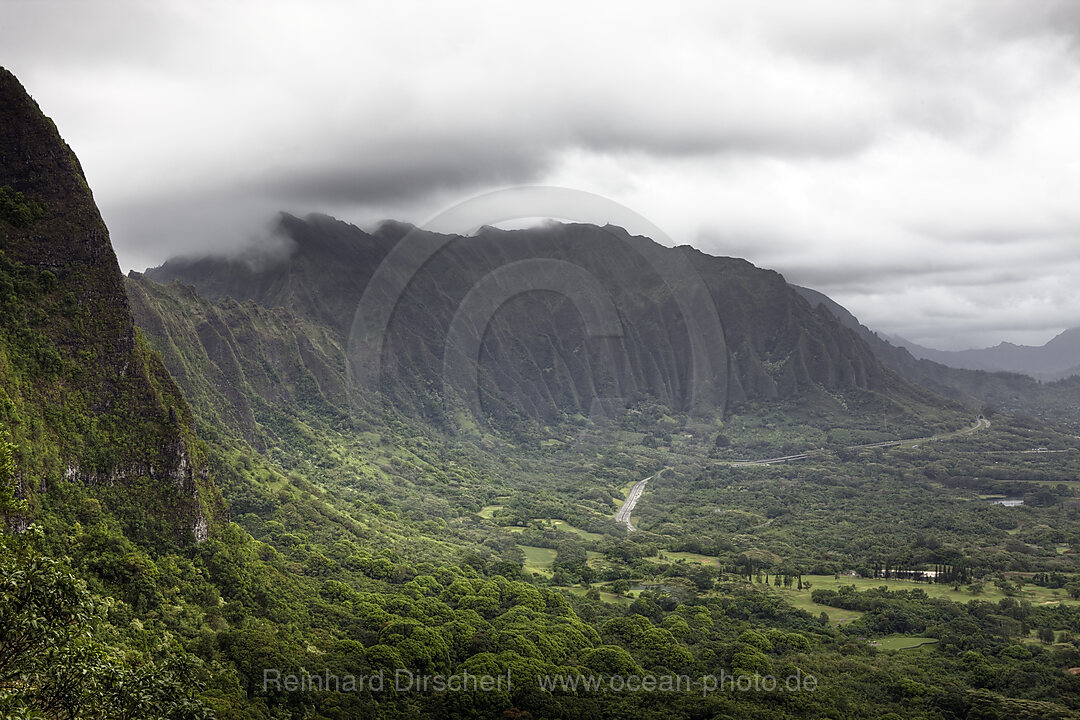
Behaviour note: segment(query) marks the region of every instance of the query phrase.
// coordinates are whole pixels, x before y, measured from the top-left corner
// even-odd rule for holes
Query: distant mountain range
[[[1015,369],[988,369],[957,366],[958,357],[966,354],[992,353],[1009,344],[981,351],[948,352],[906,347],[903,340],[877,333],[864,325],[849,311],[819,291],[794,285],[790,286],[813,306],[827,310],[843,325],[855,331],[867,344],[882,363],[908,380],[943,396],[969,403],[981,403],[985,411],[1006,410],[1067,419],[1075,424],[1080,408],[1080,370],[1074,366],[1080,353],[1065,349],[1080,342],[1080,329],[1066,331],[1040,349],[1012,345],[1007,347],[1019,350],[1013,357],[1043,357],[1041,364],[1031,359],[1027,372]],[[920,357],[918,351],[938,354],[944,357]],[[1072,371],[1059,369],[1051,373],[1046,368],[1072,367]],[[1009,356],[1006,350],[998,355],[1003,358]],[[1019,367],[1018,360],[1013,360],[1012,368]],[[998,360],[999,365],[1007,365],[1006,360]],[[1058,358],[1057,364],[1050,358]]]
[[[794,289],[813,305],[823,304],[841,323],[857,332],[880,350],[879,340],[898,348],[906,349],[915,359],[932,361],[951,368],[992,372],[1019,373],[1040,381],[1049,382],[1080,375],[1080,327],[1066,330],[1041,346],[1027,346],[1003,342],[994,347],[956,351],[946,351],[929,348],[910,341],[900,336],[874,332],[863,325],[851,312],[822,293],[808,288],[792,285]]]
[[[1003,342],[993,347],[955,351],[945,351],[925,347],[898,336],[885,336],[893,344],[905,348],[917,358],[931,360],[956,368],[976,370],[1015,372],[1024,374],[1041,381],[1053,381],[1080,374],[1080,328],[1073,328],[1064,331],[1042,346],[1029,346]]]

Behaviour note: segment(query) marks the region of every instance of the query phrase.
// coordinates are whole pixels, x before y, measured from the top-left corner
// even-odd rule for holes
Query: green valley
[[[993,401],[1025,381],[898,362],[771,271],[683,247],[669,248],[617,227],[570,223],[451,236],[388,222],[369,232],[324,215],[279,217],[274,232],[290,241],[282,257],[183,257],[123,278],[77,160],[13,75],[0,70],[0,252],[0,593],[0,711],[19,718],[657,718],[1070,718],[1080,712],[1080,442],[1067,400],[1073,380],[1008,403]],[[380,333],[367,333],[365,303],[410,266],[394,253],[413,242],[432,253],[393,299]],[[620,333],[591,333],[589,302],[565,281],[566,265],[588,269]],[[504,686],[374,688],[371,679],[399,677],[512,679]],[[626,685],[686,676],[694,692],[633,692]],[[520,268],[487,306],[480,292],[503,267]],[[800,681],[796,692],[761,689],[766,678]],[[726,674],[745,678],[754,690],[709,685]],[[631,528],[615,517],[637,485]],[[341,689],[345,677],[369,679],[365,688]]]

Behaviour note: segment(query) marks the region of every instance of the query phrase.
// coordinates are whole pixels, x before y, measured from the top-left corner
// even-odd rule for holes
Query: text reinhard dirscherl
[[[756,692],[779,693],[812,692],[819,686],[816,677],[798,670],[783,679],[768,675],[734,675],[722,670],[718,675],[691,676],[683,674],[566,674],[536,675],[533,679],[538,689],[552,694],[617,693],[700,693],[704,696],[719,692]],[[263,669],[262,692],[418,693],[469,692],[512,692],[515,682],[510,670],[498,675],[473,674],[466,671],[448,675],[419,673],[406,669],[382,670],[369,674],[338,674],[325,670],[321,673],[304,670]]]

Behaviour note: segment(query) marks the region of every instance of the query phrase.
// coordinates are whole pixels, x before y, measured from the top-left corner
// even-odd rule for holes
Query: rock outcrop
[[[157,356],[136,331],[124,287],[124,281],[105,226],[79,162],[54,126],[10,71],[0,70],[0,435],[17,445],[18,492],[28,497],[70,481],[114,490],[108,494],[122,502],[145,502],[174,533],[204,540],[216,519],[224,516],[223,503],[209,476],[205,448],[196,435],[192,414],[180,391]],[[131,492],[115,492],[118,485]]]

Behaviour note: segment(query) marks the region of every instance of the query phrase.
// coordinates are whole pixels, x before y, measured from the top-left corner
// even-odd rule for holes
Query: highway
[[[729,464],[775,464],[806,459],[809,455],[806,453],[756,460],[743,460],[729,461]]]
[[[856,449],[889,447],[915,444],[925,442],[933,442],[939,440],[973,433],[981,429],[990,427],[990,421],[985,418],[980,416],[972,426],[964,428],[960,430],[929,437],[900,440],[849,446],[846,449]]]
[[[650,480],[656,477],[659,473],[653,475],[635,483],[632,487],[627,497],[615,517],[617,523],[624,524],[629,532],[636,530],[631,522],[631,514],[641,496],[646,485]]]
[[[912,445],[924,442],[931,442],[951,437],[968,434],[984,428],[990,427],[990,421],[980,416],[973,425],[960,430],[935,436],[902,440],[897,440],[847,446],[847,449],[864,449],[894,447],[904,445]],[[756,460],[742,460],[716,461],[723,464],[738,465],[766,465],[803,460],[809,457],[808,452],[790,455]],[[1051,452],[1046,450],[1042,452]]]
[[[953,432],[930,437],[849,446],[848,449],[882,448],[903,445],[913,445],[923,442],[930,442],[945,438],[968,434],[991,426],[989,420],[980,416],[973,425]],[[659,472],[634,484],[615,517],[617,523],[624,524],[629,532],[636,530],[631,522],[631,515],[648,482],[658,476]],[[810,456],[807,452],[790,455],[756,460],[741,460],[713,461],[719,464],[734,465],[768,465],[805,460]],[[1042,448],[1023,452],[1063,452]]]

